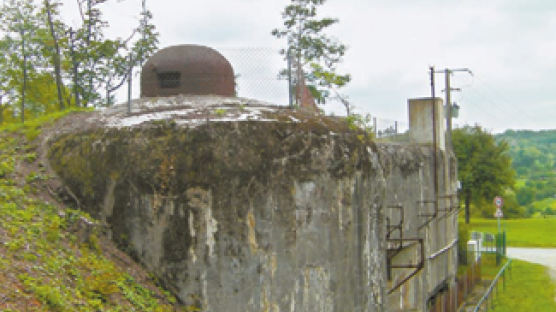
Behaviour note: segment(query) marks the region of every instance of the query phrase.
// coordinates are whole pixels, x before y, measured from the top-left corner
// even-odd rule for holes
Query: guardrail
[[[475,307],[473,311],[474,312],[484,311],[488,311],[489,307],[489,300],[490,302],[490,306],[493,307],[493,300],[490,296],[495,288],[498,293],[498,282],[501,276],[503,279],[503,286],[505,289],[505,273],[507,269],[511,275],[511,265],[512,259],[508,259],[507,263],[506,263],[498,273],[489,286],[487,290]],[[482,310],[483,304],[486,304],[485,308],[486,309]]]

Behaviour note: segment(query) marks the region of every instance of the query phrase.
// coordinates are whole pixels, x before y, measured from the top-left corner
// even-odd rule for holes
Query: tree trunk
[[[23,64],[22,68],[23,74],[23,81],[21,93],[21,122],[24,123],[25,119],[25,114],[24,110],[25,108],[25,93],[27,82],[27,57],[25,49],[25,31],[21,29],[20,33],[22,41],[22,44],[21,49],[22,47]]]
[[[91,0],[87,0],[87,12],[88,16],[87,29],[87,35],[86,39],[87,49],[87,53],[88,55],[91,49],[92,25],[91,20],[92,19],[91,15],[92,7]],[[87,104],[91,102],[91,100],[90,96],[93,91],[93,76],[89,73],[88,89],[87,89],[85,106],[86,108]],[[89,68],[92,73],[93,71],[93,67],[89,59]]]
[[[469,224],[470,220],[470,205],[471,195],[467,193],[468,194],[465,194],[464,202],[465,206],[465,223],[468,224]]]
[[[3,121],[4,106],[3,103],[3,96],[0,96],[0,125],[2,125]]]
[[[75,56],[74,43],[74,33],[73,29],[70,28],[70,51],[72,64],[72,68],[73,74],[72,72],[74,86],[73,87],[75,102],[76,107],[80,107],[81,106],[78,86],[79,81],[78,76],[78,64]]]
[[[62,110],[65,108],[64,106],[62,90],[63,90],[62,86],[60,53],[60,49],[59,45],[58,38],[55,31],[52,18],[51,5],[49,0],[44,0],[44,4],[47,12],[47,17],[51,35],[53,40],[55,51],[53,58],[55,73],[56,86],[57,86],[58,99],[60,110]]]

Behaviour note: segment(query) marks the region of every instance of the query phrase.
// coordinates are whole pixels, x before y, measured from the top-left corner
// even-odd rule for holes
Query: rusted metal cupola
[[[150,58],[143,67],[141,75],[141,97],[160,97],[180,95],[210,95],[235,96],[235,85],[233,68],[229,62],[217,51],[209,47],[197,45],[179,45],[162,49]]]

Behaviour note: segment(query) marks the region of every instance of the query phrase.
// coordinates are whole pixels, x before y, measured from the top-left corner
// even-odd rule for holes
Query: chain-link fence
[[[259,100],[264,101],[283,106],[289,106],[289,100],[288,79],[279,77],[280,71],[287,69],[288,65],[284,55],[281,55],[278,49],[266,47],[240,47],[236,48],[216,48],[231,64],[234,70],[236,77],[236,90],[239,97],[253,98]],[[408,123],[404,121],[398,121],[379,117],[371,114],[361,113],[356,112],[360,119],[359,126],[375,134],[375,137],[387,141],[404,141],[407,136]],[[333,106],[340,107],[345,107],[346,104],[345,99],[341,99],[336,96],[331,96],[327,101],[324,107],[320,106],[322,108]],[[345,110],[341,109],[338,111],[345,115]],[[365,105],[354,105],[359,108]],[[346,105],[352,106],[352,102]]]
[[[236,89],[238,97],[243,97],[252,98],[284,106],[288,106],[288,80],[279,78],[279,72],[286,68],[287,64],[283,56],[280,54],[278,49],[268,48],[221,48],[217,50],[232,64],[236,78]]]

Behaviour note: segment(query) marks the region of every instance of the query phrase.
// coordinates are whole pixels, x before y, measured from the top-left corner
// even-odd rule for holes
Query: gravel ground
[[[556,248],[515,248],[507,248],[507,256],[511,258],[522,260],[543,265],[549,267],[552,278],[556,281]]]

